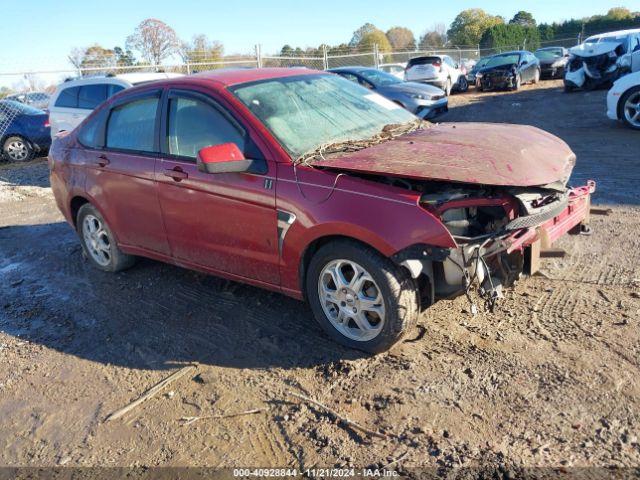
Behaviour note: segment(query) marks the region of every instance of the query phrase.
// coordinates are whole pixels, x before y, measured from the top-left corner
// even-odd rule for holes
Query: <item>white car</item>
[[[447,96],[454,90],[461,92],[465,92],[468,88],[468,83],[465,75],[458,64],[453,59],[447,55],[433,55],[429,56],[415,57],[408,61],[404,79],[408,81],[427,83],[438,87],[445,91]]]
[[[624,76],[617,80],[607,94],[607,116],[612,119],[617,120],[621,120],[631,128],[640,130],[640,71]]]
[[[49,117],[52,138],[62,131],[71,131],[78,125],[103,101],[122,90],[139,84],[157,80],[182,76],[182,74],[172,73],[157,73],[132,73],[109,76],[98,76],[81,78],[67,81],[59,85],[49,101]]]
[[[627,73],[640,70],[640,29],[631,29],[595,35],[587,38],[584,43],[569,49],[570,57],[566,69],[564,81],[566,91],[570,91],[576,88],[594,88],[612,81]]]
[[[404,81],[404,75],[406,64],[400,63],[389,63],[385,64],[379,64],[378,69],[390,74]]]

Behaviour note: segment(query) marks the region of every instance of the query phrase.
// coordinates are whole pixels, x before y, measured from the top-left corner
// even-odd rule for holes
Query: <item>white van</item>
[[[183,74],[171,73],[130,73],[110,76],[98,76],[82,78],[66,81],[58,86],[55,93],[51,97],[49,104],[49,117],[52,139],[61,131],[72,130],[88,116],[96,106],[121,90],[140,84],[162,79],[178,77]]]

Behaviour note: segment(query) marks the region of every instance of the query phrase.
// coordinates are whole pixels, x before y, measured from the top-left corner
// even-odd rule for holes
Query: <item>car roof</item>
[[[329,69],[326,71],[333,72],[355,72],[355,73],[364,71],[369,70],[377,70],[373,67],[357,66],[345,66],[341,67],[338,67]]]
[[[325,73],[320,71],[299,67],[294,68],[234,68],[214,70],[199,73],[182,78],[183,81],[190,81],[190,79],[199,80],[208,80],[216,82],[224,86],[229,86],[257,81],[305,75],[311,75]]]
[[[637,29],[631,29],[609,32],[593,35],[588,37],[587,40],[592,39],[597,39],[610,37],[628,35],[634,33],[640,33],[640,28],[635,28]]]
[[[110,75],[99,75],[70,79],[58,85],[59,89],[75,86],[102,83],[120,84],[127,83],[131,85],[136,85],[153,81],[183,77],[184,75],[179,73],[161,72],[133,72],[124,74]]]

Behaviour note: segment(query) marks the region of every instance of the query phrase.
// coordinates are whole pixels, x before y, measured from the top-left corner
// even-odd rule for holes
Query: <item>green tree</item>
[[[444,24],[436,24],[430,29],[424,32],[419,41],[419,45],[420,49],[426,49],[443,47],[447,41],[446,28]]]
[[[384,32],[380,30],[376,29],[366,33],[361,37],[360,41],[357,46],[361,49],[365,50],[369,50],[373,49],[373,45],[377,43],[379,52],[390,52],[392,49],[391,45]]]
[[[378,30],[373,24],[369,23],[365,23],[364,25],[359,28],[354,32],[351,40],[349,43],[349,47],[354,47],[358,46],[361,42],[363,37],[367,34],[372,32]]]
[[[294,50],[289,44],[285,44],[282,48],[280,52],[280,55],[283,56],[291,56],[294,54]]]
[[[404,50],[409,49],[414,50],[416,46],[415,38],[413,32],[409,29],[405,27],[396,26],[389,29],[386,33],[387,38],[391,46],[395,50]]]
[[[522,48],[523,46],[528,50],[534,50],[540,46],[540,35],[539,31],[536,27],[513,24],[502,24],[492,26],[485,31],[480,42],[481,48],[501,50]]]
[[[447,32],[448,40],[455,45],[464,46],[477,45],[486,29],[505,22],[501,17],[487,14],[484,10],[477,8],[464,10],[457,15]]]
[[[131,66],[135,65],[136,61],[134,56],[130,50],[124,50],[120,47],[116,45],[113,50],[115,57],[117,67],[118,66]]]
[[[526,27],[536,27],[536,22],[532,14],[528,12],[521,10],[515,14],[513,18],[510,20],[509,24],[520,25]]]

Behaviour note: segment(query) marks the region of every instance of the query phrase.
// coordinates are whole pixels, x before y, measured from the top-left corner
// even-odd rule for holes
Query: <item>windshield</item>
[[[552,50],[537,50],[534,54],[538,59],[543,60],[550,60],[563,56],[562,49],[556,49]]]
[[[489,58],[485,67],[495,67],[508,65],[519,64],[520,55],[516,53],[517,54],[509,54],[499,55]]]
[[[354,83],[336,75],[305,75],[300,76],[272,79],[236,86],[231,90],[273,134],[294,160],[321,146],[347,140],[364,140],[380,133],[386,125],[416,122],[417,117],[393,102]]]
[[[378,87],[401,83],[404,83],[400,79],[388,73],[381,71],[373,69],[369,69],[367,70],[362,70],[358,72],[361,76],[370,82],[375,86]]]
[[[482,59],[478,60],[476,64],[474,65],[472,70],[476,71],[480,69],[485,67],[490,58],[480,58]]]

